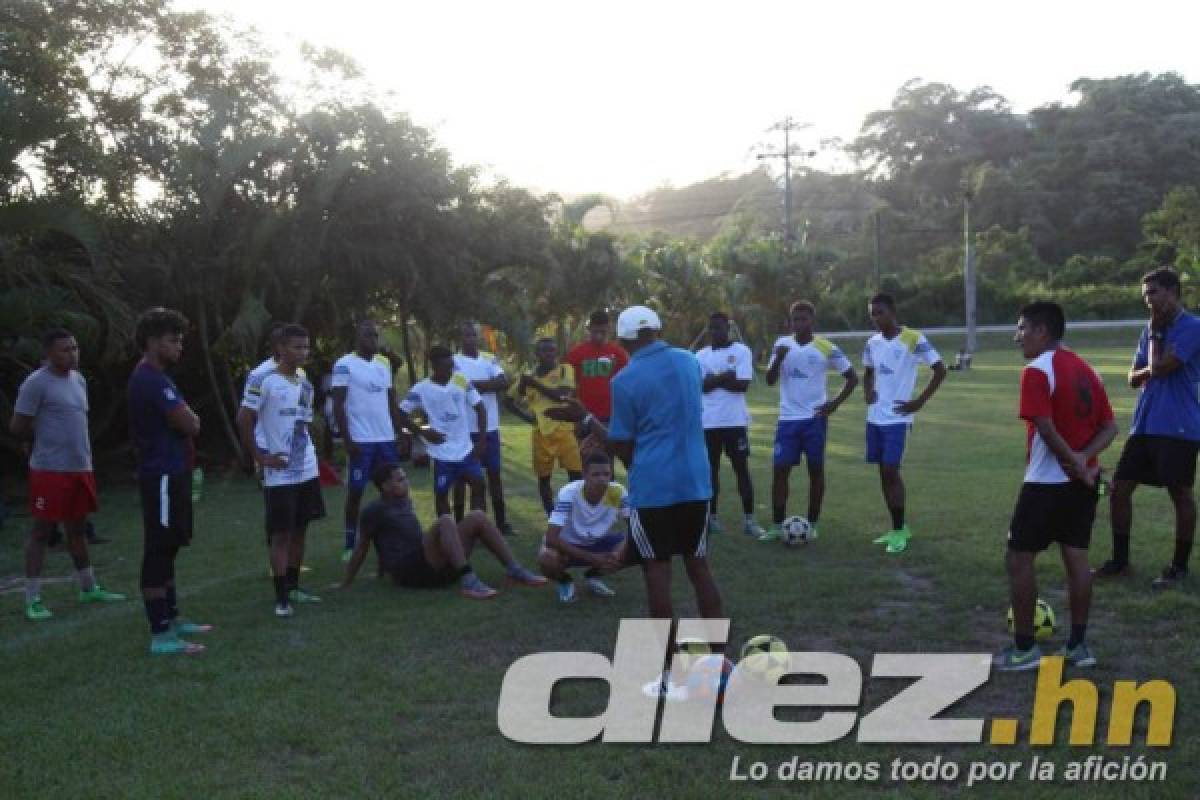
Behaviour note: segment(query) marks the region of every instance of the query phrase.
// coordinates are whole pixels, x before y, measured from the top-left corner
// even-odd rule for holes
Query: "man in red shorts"
[[[61,523],[66,534],[67,546],[78,577],[81,603],[124,601],[125,596],[107,591],[97,583],[90,561],[86,539],[87,515],[97,510],[97,495],[92,466],[87,414],[89,409],[86,382],[78,370],[79,347],[71,332],[57,327],[43,336],[45,363],[25,380],[19,390],[9,431],[17,438],[32,445],[29,463],[29,489],[33,525],[26,547],[25,616],[31,620],[45,620],[54,616],[41,601],[40,586],[47,542],[56,523]]]

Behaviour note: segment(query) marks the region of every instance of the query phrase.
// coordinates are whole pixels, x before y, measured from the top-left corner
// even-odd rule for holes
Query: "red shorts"
[[[79,520],[96,511],[98,507],[95,479],[92,472],[57,472],[30,469],[29,475],[30,510],[33,518],[54,522]]]

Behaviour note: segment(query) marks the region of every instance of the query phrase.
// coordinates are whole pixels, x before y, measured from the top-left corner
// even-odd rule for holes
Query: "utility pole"
[[[795,241],[795,235],[792,212],[791,169],[790,164],[792,156],[811,157],[815,155],[816,151],[793,150],[790,140],[790,135],[793,130],[799,130],[809,127],[807,123],[797,123],[790,116],[770,127],[767,132],[778,131],[784,131],[784,146],[782,151],[768,151],[757,154],[756,158],[760,160],[768,158],[782,158],[784,162],[784,218],[785,240],[789,245]]]
[[[973,242],[971,227],[970,216],[973,193],[968,187],[964,192],[964,268],[965,307],[966,325],[966,352],[969,357],[973,355],[977,347],[976,279]]]

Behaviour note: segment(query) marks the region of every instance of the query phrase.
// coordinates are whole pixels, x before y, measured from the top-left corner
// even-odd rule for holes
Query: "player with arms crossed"
[[[316,454],[309,428],[313,416],[314,390],[300,368],[309,356],[309,333],[300,325],[288,324],[280,332],[279,361],[277,369],[262,380],[257,414],[255,459],[263,469],[264,498],[272,572],[276,599],[275,616],[285,618],[293,615],[292,603],[320,602],[320,598],[299,587],[299,576],[304,556],[307,526],[326,515],[320,487]]]
[[[498,594],[475,574],[468,560],[477,541],[483,543],[506,569],[506,574],[511,582],[534,587],[546,585],[547,579],[528,570],[515,559],[502,535],[482,511],[473,510],[458,524],[450,513],[441,513],[425,535],[413,509],[406,472],[397,465],[380,465],[373,477],[381,497],[363,510],[360,527],[360,536],[343,581],[333,588],[346,588],[353,582],[373,543],[382,567],[398,585],[413,588],[437,588],[459,582],[461,595],[473,599],[488,599]]]
[[[814,335],[815,307],[807,301],[797,301],[788,309],[792,335],[778,338],[766,376],[767,385],[780,385],[779,416],[775,436],[772,493],[773,525],[761,539],[767,541],[780,538],[786,513],[791,469],[805,457],[809,476],[808,520],[812,526],[811,536],[815,539],[825,491],[824,461],[829,418],[850,395],[858,384],[858,377],[850,362],[839,348],[828,339]],[[832,401],[827,400],[826,371],[835,371],[844,377],[842,389]]]
[[[1141,335],[1129,378],[1130,387],[1139,390],[1130,435],[1124,446],[1115,471],[1111,504],[1113,557],[1094,572],[1100,578],[1130,575],[1129,544],[1133,514],[1132,495],[1139,484],[1166,487],[1175,512],[1175,546],[1172,561],[1152,583],[1153,588],[1163,589],[1178,585],[1186,576],[1196,525],[1196,506],[1193,492],[1197,455],[1200,450],[1200,397],[1196,391],[1200,378],[1200,319],[1186,312],[1180,297],[1181,287],[1177,273],[1164,267],[1143,276],[1142,293],[1152,317]]]
[[[911,534],[905,519],[905,489],[900,470],[907,437],[915,414],[922,409],[944,380],[947,370],[938,353],[921,332],[898,325],[894,298],[881,292],[870,299],[869,308],[871,320],[879,332],[867,341],[864,351],[864,397],[868,406],[866,432],[866,462],[879,465],[882,492],[892,521],[892,529],[873,541],[877,544],[886,544],[887,553],[900,553],[906,549]],[[917,398],[912,397],[920,364],[927,364],[934,372],[928,384]]]
[[[157,307],[143,313],[136,324],[135,339],[143,351],[143,358],[135,368],[128,383],[129,422],[136,454],[144,534],[141,583],[144,604],[151,631],[151,654],[193,654],[203,651],[203,646],[179,637],[211,632],[213,626],[189,621],[179,615],[175,565],[179,550],[191,543],[193,529],[191,475],[194,459],[193,439],[200,433],[200,420],[183,398],[166,370],[180,361],[187,321],[178,311]]]
[[[585,583],[591,593],[600,597],[613,597],[616,593],[598,577],[618,570],[625,564],[627,540],[624,530],[618,529],[630,517],[627,493],[621,485],[612,481],[612,462],[606,453],[598,450],[590,453],[584,461],[584,479],[569,483],[559,490],[538,557],[543,574],[556,581],[559,602],[570,603],[576,599],[575,586],[568,569],[586,566]]]
[[[470,321],[461,327],[462,351],[454,356],[455,370],[466,376],[475,390],[480,394],[487,415],[487,425],[482,433],[478,426],[478,421],[474,415],[468,415],[472,442],[484,436],[487,440],[483,463],[488,493],[491,499],[494,517],[497,525],[504,535],[514,536],[513,528],[507,520],[502,478],[502,447],[499,429],[499,406],[497,395],[508,387],[508,379],[494,355],[480,351],[478,345],[480,333],[478,324]],[[460,484],[454,488],[454,511],[456,519],[463,519],[465,487]]]
[[[1027,468],[1010,525],[1006,560],[1014,623],[1014,644],[995,656],[993,664],[1000,672],[1037,669],[1042,653],[1034,638],[1034,620],[1037,592],[1034,562],[1036,554],[1057,541],[1067,575],[1071,618],[1070,638],[1059,654],[1076,667],[1092,667],[1097,662],[1084,641],[1091,597],[1091,578],[1087,554],[1097,501],[1098,455],[1114,440],[1117,430],[1103,384],[1087,362],[1061,345],[1066,322],[1061,308],[1055,303],[1038,302],[1021,309],[1015,339],[1029,363],[1021,373],[1019,413],[1027,428]]]
[[[580,452],[573,424],[554,419],[544,412],[561,404],[574,396],[575,385],[574,372],[570,364],[557,364],[557,346],[551,338],[540,338],[535,345],[536,364],[533,374],[524,374],[512,388],[506,400],[512,412],[533,426],[531,437],[532,464],[544,510],[548,514],[553,510],[553,496],[551,481],[556,461],[567,473],[570,481],[580,480],[582,467]],[[519,408],[514,401],[522,398],[528,408],[528,413]]]
[[[124,601],[125,596],[105,590],[96,580],[86,541],[87,517],[98,509],[96,485],[93,472],[88,424],[89,407],[86,382],[79,370],[79,346],[70,331],[56,327],[43,336],[44,365],[29,375],[19,388],[10,425],[12,436],[32,446],[29,461],[30,512],[34,520],[25,550],[25,617],[34,621],[50,619],[54,614],[44,606],[39,592],[47,542],[56,524],[61,523],[66,533],[67,547],[76,571],[80,603]]]
[[[347,561],[353,551],[362,496],[375,467],[381,464],[397,464],[400,460],[396,445],[396,433],[399,423],[390,362],[379,353],[379,329],[374,321],[365,320],[356,327],[355,351],[340,357],[334,365],[331,382],[334,411],[338,430],[343,433],[349,464],[344,519],[345,527],[343,561]]]
[[[473,414],[479,430],[486,430],[486,412],[480,395],[463,374],[455,371],[453,353],[447,347],[436,345],[429,349],[430,376],[411,387],[399,409],[400,424],[406,429],[413,431],[426,442],[429,454],[434,461],[434,490],[436,511],[439,516],[451,514],[450,492],[459,481],[465,482],[470,494],[472,510],[483,510],[483,474],[480,461],[486,457],[487,439],[482,437],[472,442],[468,420]],[[410,413],[421,410],[428,420],[428,426],[418,426],[411,420]]]

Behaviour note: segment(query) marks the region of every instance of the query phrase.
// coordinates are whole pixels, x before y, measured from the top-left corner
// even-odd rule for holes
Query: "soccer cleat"
[[[210,632],[215,628],[210,624],[202,624],[176,618],[171,624],[171,631],[178,636],[181,635],[189,635],[202,634]]]
[[[318,603],[323,602],[321,598],[299,587],[289,591],[289,600],[293,603],[297,604],[314,603]]]
[[[538,587],[546,585],[549,580],[543,576],[538,575],[522,566],[515,566],[508,569],[507,578],[509,582],[520,584],[525,586]]]
[[[1097,662],[1094,656],[1086,644],[1082,642],[1074,648],[1068,649],[1065,645],[1054,654],[1063,657],[1069,665],[1080,668],[1088,668],[1095,667]]]
[[[499,528],[502,534],[507,537],[513,537],[517,535],[515,531],[510,523],[506,521],[503,525],[499,526]]]
[[[760,537],[767,532],[754,520],[748,520],[744,522],[743,529],[743,535],[750,536],[756,538]]]
[[[669,671],[663,673],[661,677],[654,679],[642,687],[642,694],[648,697],[659,698],[665,697],[669,701],[681,701],[687,699],[689,693],[686,685],[672,683]]]
[[[79,597],[80,602],[84,604],[97,603],[117,602],[126,600],[126,596],[122,594],[107,591],[101,585],[97,583],[89,590],[80,592]]]
[[[353,548],[347,548],[342,551],[341,559],[342,563],[347,563],[351,560],[354,551]]]
[[[206,647],[179,638],[172,629],[164,633],[152,635],[150,650],[151,655],[159,655],[178,654],[193,655],[203,652]]]
[[[1109,559],[1102,565],[1092,571],[1092,577],[1099,579],[1125,577],[1132,575],[1133,571],[1131,564],[1127,562],[1122,564],[1114,559]]]
[[[610,598],[615,596],[616,592],[610,587],[597,577],[586,577],[585,583],[590,593],[597,597]]]
[[[40,621],[52,618],[54,614],[44,606],[39,596],[25,606],[25,615],[27,619],[34,621]]]
[[[908,540],[912,536],[906,524],[901,528],[894,530],[889,533],[889,538],[886,548],[886,553],[899,553],[907,550]]]
[[[460,594],[468,599],[482,600],[494,598],[498,593],[496,590],[484,583],[475,575],[471,575],[468,579],[463,582],[460,588]]]
[[[1172,564],[1164,568],[1160,576],[1152,581],[1151,588],[1157,590],[1163,590],[1178,587],[1187,576],[1188,570]]]
[[[556,591],[558,599],[560,603],[567,604],[575,602],[577,598],[574,581],[568,580],[564,582],[557,582]]]
[[[290,605],[282,603],[276,603],[274,613],[277,618],[288,618],[293,616],[293,610]]]
[[[710,534],[717,535],[724,533],[724,528],[719,519],[719,518],[714,515],[709,517],[708,524],[708,531]]]
[[[781,539],[783,534],[781,524],[775,523],[757,537],[757,541],[762,542],[777,541]]]
[[[1041,648],[1035,643],[1029,650],[1021,651],[1012,644],[993,657],[992,665],[998,671],[1004,672],[1013,671],[1024,671],[1038,669],[1042,656]]]

